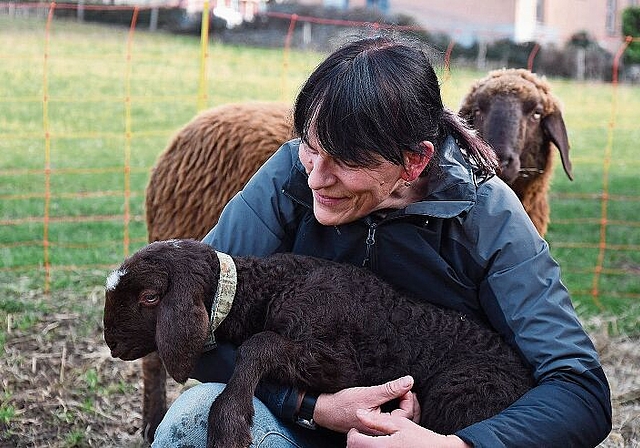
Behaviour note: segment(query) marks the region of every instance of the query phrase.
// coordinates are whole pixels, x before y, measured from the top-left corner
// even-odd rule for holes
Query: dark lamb
[[[278,147],[292,136],[291,105],[273,102],[255,102],[225,104],[203,111],[177,131],[159,157],[151,172],[145,195],[145,213],[149,242],[174,238],[192,238],[201,239],[217,222],[224,205],[238,192],[261,165],[275,152]],[[156,352],[152,352],[142,360],[143,397],[142,404],[143,438],[149,442],[153,442],[153,435],[167,409],[166,372]]]
[[[214,331],[215,339],[229,341],[239,346],[236,367],[228,385],[212,406],[209,416],[209,447],[246,447],[251,443],[250,426],[253,416],[252,398],[258,382],[263,379],[313,392],[334,392],[347,387],[374,385],[408,374],[414,377],[414,385],[422,410],[420,424],[437,432],[447,434],[499,413],[534,386],[530,369],[516,352],[494,332],[459,313],[414,300],[402,295],[367,270],[316,258],[289,254],[276,254],[266,258],[232,257],[237,273],[235,299],[226,317]],[[209,335],[210,311],[217,287],[221,264],[214,248],[194,240],[171,240],[152,243],[129,257],[107,279],[104,315],[104,336],[113,356],[126,360],[139,359],[156,349],[170,375],[178,382],[186,381]]]

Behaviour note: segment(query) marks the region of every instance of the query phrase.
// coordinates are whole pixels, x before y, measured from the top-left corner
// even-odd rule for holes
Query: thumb
[[[409,375],[390,381],[384,384],[376,387],[380,390],[380,398],[386,402],[401,397],[411,390],[414,383],[414,379]]]

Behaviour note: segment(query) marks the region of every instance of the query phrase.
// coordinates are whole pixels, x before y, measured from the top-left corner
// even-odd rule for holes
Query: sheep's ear
[[[463,99],[462,104],[459,111],[458,110],[458,115],[465,120],[470,126],[474,126],[473,114],[471,105],[472,103],[471,96],[471,92]]]
[[[170,290],[163,298],[158,310],[156,329],[156,342],[159,356],[163,360],[166,369],[173,379],[180,383],[184,383],[189,377],[195,366],[197,360],[201,353],[203,345],[207,336],[209,318],[203,302],[203,297],[194,297],[193,286],[189,286],[178,278],[173,278]]]
[[[570,180],[573,180],[572,167],[569,157],[569,148],[570,148],[565,124],[562,115],[560,111],[557,111],[543,119],[543,128],[551,140],[558,149],[560,153],[563,167],[566,174]]]

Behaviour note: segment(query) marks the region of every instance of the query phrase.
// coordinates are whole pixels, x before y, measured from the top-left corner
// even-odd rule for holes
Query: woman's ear
[[[433,157],[435,149],[433,144],[429,141],[426,140],[420,143],[421,151],[420,153],[410,152],[406,152],[405,157],[405,174],[402,177],[404,181],[411,182],[418,178]]]

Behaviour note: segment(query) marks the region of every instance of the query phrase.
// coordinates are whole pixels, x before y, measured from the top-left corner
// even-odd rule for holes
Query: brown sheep
[[[201,113],[179,130],[159,157],[153,170],[146,191],[146,219],[149,242],[174,238],[202,238],[218,220],[223,207],[277,148],[292,136],[291,106],[281,103],[250,102],[219,106]],[[145,357],[142,362],[143,378],[143,438],[151,442],[156,429],[167,409],[166,394],[166,371],[156,352]]]
[[[292,136],[291,106],[282,103],[250,102],[224,105],[200,113],[177,133],[160,156],[152,172],[146,191],[146,218],[149,242],[183,237],[202,238],[217,221],[220,213],[230,198],[244,186],[246,182],[278,147]]]
[[[113,356],[132,361],[157,349],[173,379],[185,382],[209,340],[228,341],[239,347],[234,371],[225,389],[212,405],[208,418],[208,447],[235,448],[248,447],[252,441],[249,428],[254,412],[252,398],[260,379],[267,378],[275,383],[317,393],[333,392],[350,387],[380,384],[407,374],[412,375],[421,410],[420,424],[439,433],[448,434],[497,414],[514,402],[534,385],[530,367],[513,348],[494,331],[458,312],[404,296],[367,269],[307,256],[282,253],[264,257],[230,257],[201,242],[193,240],[172,240],[155,242],[139,250],[108,276],[106,283],[104,317],[104,336]],[[327,296],[332,298],[332,307],[327,307]]]
[[[551,143],[559,150],[564,170],[569,179],[573,180],[571,163],[569,157],[569,145],[567,133],[559,102],[550,92],[550,85],[543,79],[526,69],[504,69],[490,72],[488,76],[476,82],[463,100],[459,115],[465,118],[495,150],[501,162],[501,170],[500,177],[514,190],[541,236],[546,234],[549,221],[548,191],[553,165],[553,153]]]

